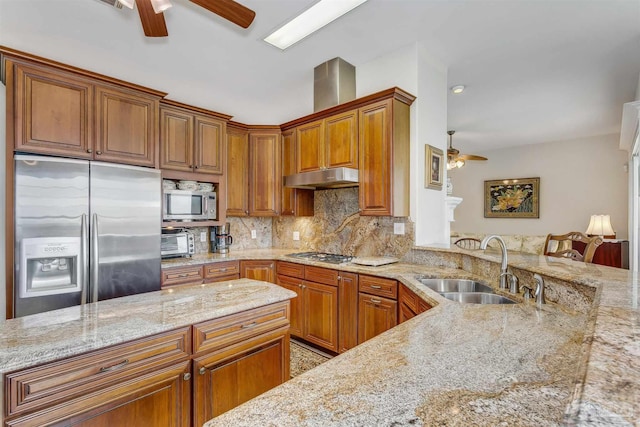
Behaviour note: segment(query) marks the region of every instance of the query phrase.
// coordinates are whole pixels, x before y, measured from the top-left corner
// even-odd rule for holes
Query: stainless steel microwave
[[[168,221],[196,221],[217,220],[216,192],[181,190],[171,190],[167,189],[163,191],[163,220]]]

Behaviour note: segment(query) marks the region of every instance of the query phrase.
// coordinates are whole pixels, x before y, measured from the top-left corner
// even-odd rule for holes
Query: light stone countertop
[[[228,259],[278,259],[397,279],[436,307],[288,382],[206,423],[204,427],[227,426],[366,426],[389,425],[516,425],[520,426],[581,425],[640,425],[640,320],[637,276],[626,270],[529,254],[509,253],[509,266],[525,285],[531,286],[533,272],[545,277],[548,304],[539,309],[532,304],[500,305],[464,305],[446,300],[417,281],[416,276],[477,278],[497,287],[500,257],[497,251],[468,251],[456,249],[415,248],[401,263],[378,267],[366,267],[349,264],[331,265],[286,257],[287,250],[261,250],[229,254]],[[212,257],[189,262],[212,262]]]
[[[270,283],[246,279],[201,285],[180,287],[119,298],[32,315],[0,322],[0,403],[4,389],[3,374],[9,372],[76,355],[212,319],[221,317],[277,302],[284,301],[295,297],[295,293]]]

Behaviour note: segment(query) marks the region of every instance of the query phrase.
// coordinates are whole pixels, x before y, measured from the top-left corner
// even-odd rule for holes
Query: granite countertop
[[[21,369],[99,349],[116,344],[140,338],[281,301],[295,297],[295,293],[270,283],[246,279],[240,279],[231,281],[201,285],[181,287],[119,298],[32,315],[0,322],[0,374]],[[0,401],[2,401],[4,375],[0,375]]]
[[[397,279],[436,307],[376,337],[308,372],[206,423],[205,427],[223,426],[380,425],[640,425],[640,360],[638,280],[630,271],[535,255],[509,253],[509,267],[522,275],[542,274],[549,289],[550,303],[538,309],[534,304],[496,305],[466,305],[448,301],[416,280],[416,275],[477,278],[491,283],[501,256],[497,251],[469,251],[454,249],[414,248],[414,255],[404,262],[380,267],[366,267],[349,264],[331,265],[285,257],[290,251],[249,251],[233,254],[237,259],[272,258]]]

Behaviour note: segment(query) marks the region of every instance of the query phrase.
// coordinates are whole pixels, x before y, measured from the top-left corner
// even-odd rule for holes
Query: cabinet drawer
[[[310,266],[305,266],[305,280],[334,286],[338,286],[338,280],[339,272],[336,270],[318,267]]]
[[[364,275],[359,275],[359,291],[370,294],[388,298],[397,299],[397,289],[398,285],[396,280]]]
[[[203,268],[200,266],[184,266],[165,269],[162,270],[162,287],[171,286],[181,284],[194,284],[202,283],[203,277]]]
[[[208,352],[222,349],[232,344],[289,324],[289,301],[258,308],[194,325],[193,335],[194,353]]]
[[[428,303],[420,298],[419,297],[418,305],[418,309],[417,313],[421,313],[426,311],[432,308],[432,306]]]
[[[401,303],[407,305],[414,313],[418,313],[418,301],[421,299],[417,295],[410,290],[403,284],[399,284],[399,299]]]
[[[45,406],[50,406],[109,386],[179,360],[185,360],[189,357],[191,348],[191,335],[190,326],[127,343],[122,344],[29,369],[7,374],[5,378],[5,389],[7,396],[9,416]]]
[[[277,261],[277,274],[292,277],[303,279],[304,277],[304,265],[300,264],[293,263],[281,261]]]
[[[215,279],[224,278],[235,275],[239,275],[239,265],[238,261],[227,261],[223,262],[219,262],[204,265],[204,279]],[[211,280],[206,280],[209,282]]]

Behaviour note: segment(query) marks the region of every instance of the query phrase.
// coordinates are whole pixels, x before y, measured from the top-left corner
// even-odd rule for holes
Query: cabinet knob
[[[90,148],[86,150],[88,154],[89,153],[92,153],[94,151]]]
[[[99,150],[95,153],[98,155],[101,155],[102,153],[103,152]]]
[[[191,375],[190,373],[186,373],[183,375],[183,379],[186,381],[187,381],[191,379]]]
[[[298,287],[301,288],[304,286],[301,284],[299,284]]]
[[[205,367],[201,367],[199,370],[199,374],[202,375],[204,375],[206,373],[206,369]]]
[[[198,166],[196,165],[195,164],[194,169],[198,169]]]
[[[341,276],[337,276],[337,280],[339,281],[343,278]]]
[[[189,167],[190,168],[192,168],[193,170],[194,165],[190,164]]]
[[[249,211],[247,210],[245,210],[245,214],[248,215],[249,215]]]

